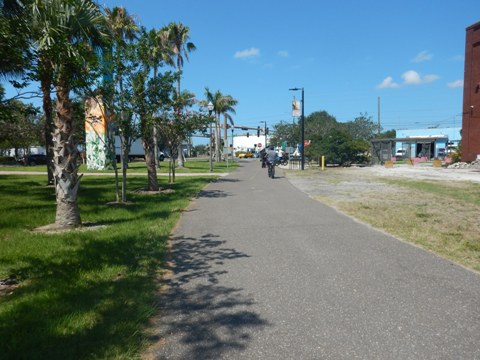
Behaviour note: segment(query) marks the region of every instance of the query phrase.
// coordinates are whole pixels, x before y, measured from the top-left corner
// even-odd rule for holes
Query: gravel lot
[[[386,168],[382,166],[375,166],[362,168],[358,168],[364,172],[379,176],[403,177],[421,179],[437,180],[442,181],[465,181],[480,182],[480,169],[464,169],[442,168],[436,168],[429,166],[410,166],[406,165],[404,166],[400,165],[392,168]]]
[[[423,166],[404,166],[400,165],[392,168],[386,168],[382,166],[339,168],[326,168],[324,172],[317,168],[311,169],[305,172],[297,171],[286,171],[285,175],[292,184],[312,197],[325,200],[325,202],[332,204],[328,199],[332,199],[336,201],[349,200],[357,200],[368,197],[373,194],[378,197],[381,193],[390,194],[393,192],[406,191],[399,188],[383,182],[379,179],[387,177],[399,179],[404,178],[451,182],[456,181],[462,181],[480,183],[480,169],[456,169],[438,168]]]

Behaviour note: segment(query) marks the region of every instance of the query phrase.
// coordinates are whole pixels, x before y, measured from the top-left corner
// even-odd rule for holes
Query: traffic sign
[[[262,144],[260,143],[258,143],[258,148],[261,148],[262,146]]]

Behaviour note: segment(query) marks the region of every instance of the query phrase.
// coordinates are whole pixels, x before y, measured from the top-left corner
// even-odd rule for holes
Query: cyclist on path
[[[268,163],[270,163],[275,164],[278,158],[278,155],[276,151],[275,150],[273,145],[271,145],[268,150],[266,154],[266,159]]]

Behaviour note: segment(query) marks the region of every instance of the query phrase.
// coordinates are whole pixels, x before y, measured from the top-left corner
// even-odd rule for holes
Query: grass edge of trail
[[[128,205],[106,205],[114,199],[113,179],[103,177],[82,178],[78,200],[83,223],[103,225],[95,230],[84,228],[62,233],[36,233],[31,229],[54,222],[55,208],[54,188],[45,186],[45,176],[32,176],[0,175],[0,182],[0,279],[15,279],[20,284],[2,290],[0,297],[0,351],[2,359],[114,358],[119,359],[138,358],[148,344],[148,320],[156,312],[155,297],[168,246],[168,240],[183,211],[202,189],[214,179],[206,177],[178,178],[176,184],[162,186],[173,191],[150,195],[134,192],[147,184],[144,177],[128,177]]]

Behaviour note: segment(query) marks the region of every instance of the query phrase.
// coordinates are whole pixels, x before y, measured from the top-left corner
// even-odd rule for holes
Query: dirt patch
[[[20,287],[19,283],[15,277],[11,277],[11,278],[0,279],[0,296],[6,296],[11,295],[16,288]]]
[[[74,231],[94,231],[108,227],[106,225],[86,222],[81,225],[83,226],[68,228],[61,227],[56,224],[51,224],[39,227],[33,229],[34,232],[50,234],[56,234]]]
[[[144,195],[149,195],[166,194],[175,193],[175,190],[171,189],[160,189],[157,191],[151,191],[144,189],[146,188],[142,188],[134,191],[134,193]]]

